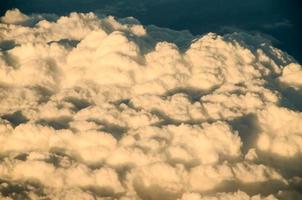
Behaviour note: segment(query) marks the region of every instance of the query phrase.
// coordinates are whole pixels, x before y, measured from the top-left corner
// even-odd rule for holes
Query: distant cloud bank
[[[152,26],[143,27],[135,18],[117,19],[111,16],[100,18],[93,13],[71,13],[67,16],[37,14],[28,16],[16,9],[7,11],[0,24],[0,199],[89,199],[204,200],[294,200],[301,199],[302,174],[302,67],[291,56],[272,46],[270,42],[260,35],[241,32],[223,35],[212,33],[196,37],[185,31],[178,31]]]

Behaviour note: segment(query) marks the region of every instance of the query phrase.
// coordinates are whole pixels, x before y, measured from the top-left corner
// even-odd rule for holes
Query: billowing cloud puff
[[[268,41],[257,34],[235,33],[222,36],[212,33],[201,36],[193,36],[187,31],[175,31],[154,26],[143,27],[135,18],[116,19],[110,16],[101,18],[93,13],[72,13],[68,16],[38,15],[28,16],[15,9],[7,12],[0,20],[0,199],[144,199],[149,200],[172,199],[192,200],[207,199],[216,200],[229,199],[252,200],[299,199],[301,185],[302,125],[301,105],[298,100],[301,96],[301,66],[290,56],[275,47]]]
[[[26,15],[25,15],[22,13],[17,9],[12,9],[14,10],[8,10],[5,14],[5,16],[1,17],[1,22],[8,24],[21,24],[29,19],[30,18]]]
[[[296,156],[301,155],[302,151],[302,116],[300,112],[296,112],[285,108],[273,106],[270,106],[258,113],[259,124],[261,131],[258,141],[258,148],[264,151],[269,151],[275,154],[288,158]]]
[[[292,87],[296,89],[301,89],[302,85],[302,82],[300,78],[302,73],[302,69],[301,65],[295,63],[291,63],[283,68],[282,75],[279,79],[280,82],[284,84],[284,87]]]
[[[260,195],[254,196],[250,196],[245,193],[241,191],[237,191],[239,192],[231,193],[218,193],[217,195],[211,196],[201,196],[200,194],[196,193],[186,193],[182,196],[181,200],[275,200],[277,199],[273,196],[261,197]]]

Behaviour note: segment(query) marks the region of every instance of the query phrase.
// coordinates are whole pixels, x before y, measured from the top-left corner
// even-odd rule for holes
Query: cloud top
[[[195,37],[186,31],[177,31],[151,26],[145,27],[133,18],[117,19],[111,16],[100,18],[93,13],[72,13],[67,16],[24,15],[18,9],[10,10],[1,18],[0,33],[0,198],[21,199],[145,199],[149,200],[168,199],[214,199],[228,199],[267,200],[300,198],[301,194],[297,188],[301,188],[302,116],[296,98],[301,98],[300,64],[296,63],[292,57],[272,46],[270,42],[258,35],[241,32],[221,36],[213,33]]]

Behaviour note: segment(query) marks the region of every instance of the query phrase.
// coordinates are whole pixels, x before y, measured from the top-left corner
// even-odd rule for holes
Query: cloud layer
[[[211,200],[230,199],[252,200],[297,199],[301,198],[299,191],[301,187],[302,123],[301,105],[297,99],[302,99],[301,65],[295,62],[293,58],[280,50],[273,47],[270,42],[259,35],[252,35],[241,32],[222,36],[212,33],[195,37],[185,30],[180,32],[153,26],[144,27],[134,18],[116,19],[112,17],[99,18],[93,13],[72,13],[68,16],[40,15],[26,16],[16,9],[8,11],[1,19],[0,33],[0,198],[17,199],[151,199]]]

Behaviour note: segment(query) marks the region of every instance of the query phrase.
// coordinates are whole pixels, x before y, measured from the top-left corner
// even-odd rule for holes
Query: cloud
[[[293,111],[287,109],[274,106],[271,106],[266,109],[260,112],[258,117],[260,126],[262,131],[259,138],[258,145],[261,150],[268,150],[279,155],[287,157],[292,157],[297,154],[301,154],[301,145],[300,141],[301,135],[301,113]]]
[[[152,26],[143,27],[135,18],[117,19],[111,16],[99,17],[93,13],[71,13],[67,16],[55,17],[40,15],[27,16],[16,9],[8,11],[1,19],[0,43],[0,198],[10,198],[35,199],[39,198],[60,199],[241,199],[261,200],[288,199],[301,195],[298,189],[301,185],[301,115],[297,102],[292,100],[300,95],[301,85],[299,77],[301,66],[289,55],[274,47],[266,38],[242,32],[223,35],[209,33],[202,36],[194,36],[187,31],[178,31]],[[286,94],[287,88],[292,88],[291,98]]]
[[[220,200],[224,199],[241,200],[273,200],[277,199],[273,196],[261,197],[260,195],[254,196],[250,196],[245,193],[241,191],[237,191],[239,192],[231,193],[218,193],[217,195],[213,196],[201,196],[200,194],[196,193],[185,193],[182,197],[181,199],[184,200]]]
[[[5,16],[1,17],[1,22],[8,24],[13,24],[17,25],[18,24],[22,24],[28,20],[30,18],[26,15],[25,15],[22,13],[17,9],[12,9],[14,10],[8,10],[5,14]]]
[[[298,77],[302,74],[302,70],[301,65],[293,63],[288,65],[283,68],[282,75],[279,79],[279,80],[283,86],[284,87],[292,87],[292,88],[301,90],[302,84],[301,80]]]

